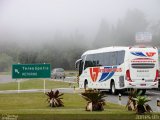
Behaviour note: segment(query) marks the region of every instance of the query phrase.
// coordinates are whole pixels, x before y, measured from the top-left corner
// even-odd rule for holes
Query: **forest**
[[[90,49],[94,49],[103,47],[114,46],[133,46],[138,44],[140,44],[135,42],[135,36],[136,32],[151,32],[152,34],[152,41],[149,43],[141,43],[146,45],[160,47],[160,19],[158,22],[154,23],[148,21],[144,13],[141,11],[137,9],[132,9],[134,10],[128,10],[123,18],[119,19],[117,23],[113,24],[112,24],[105,19],[102,19],[96,34],[94,35],[96,36],[91,39],[87,38],[86,35],[85,35],[80,32],[74,31],[72,34],[68,35],[64,35],[63,33],[59,32],[54,34],[52,38],[48,38],[51,40],[47,40],[47,36],[43,42],[33,42],[23,43],[23,39],[22,38],[22,42],[14,41],[8,41],[1,39],[0,42],[0,72],[12,70],[11,69],[12,64],[16,64],[18,63],[25,64],[48,63],[50,63],[52,67],[53,68],[57,67],[61,67],[67,70],[75,70],[74,65],[76,60],[80,58],[83,52]],[[29,36],[28,39],[30,39]],[[31,41],[33,40],[28,40]]]

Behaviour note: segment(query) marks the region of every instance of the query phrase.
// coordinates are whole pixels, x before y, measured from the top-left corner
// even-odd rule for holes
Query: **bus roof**
[[[129,47],[121,47],[114,46],[110,47],[106,47],[92,50],[89,50],[83,53],[82,56],[85,55],[89,54],[100,53],[112,51],[125,50],[129,49]]]
[[[106,47],[92,50],[89,50],[83,53],[82,56],[85,55],[91,54],[100,53],[106,52],[115,51],[128,50],[134,48],[142,48],[140,47],[136,47],[138,46],[134,47],[136,46],[132,47],[131,47],[117,46],[114,46],[110,47]],[[148,48],[154,48],[152,47],[145,47]]]

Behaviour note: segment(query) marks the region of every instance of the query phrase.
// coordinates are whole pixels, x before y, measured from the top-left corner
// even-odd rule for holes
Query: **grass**
[[[34,89],[43,89],[44,80],[40,79],[32,79],[30,80],[24,81],[20,81],[20,88],[21,90]],[[67,88],[69,87],[69,83],[64,82],[60,81],[46,80],[46,89],[61,88]],[[15,82],[7,83],[1,83],[0,86],[0,90],[17,90],[17,85],[18,87],[16,80]],[[76,86],[76,83],[72,83],[72,86]]]
[[[0,72],[0,75],[11,75],[11,72]]]
[[[78,75],[78,71],[70,70],[66,70],[65,73],[67,77],[76,77]]]
[[[18,119],[29,120],[33,120],[31,119],[38,120],[48,120],[52,119],[54,120],[58,119],[60,120],[64,119],[71,120],[104,120],[108,119],[111,120],[129,120],[133,119],[133,120],[137,117],[134,112],[128,112],[126,108],[122,106],[115,104],[106,102],[105,109],[104,111],[100,112],[91,112],[85,111],[86,101],[78,94],[64,94],[63,97],[64,107],[54,108],[49,107],[47,102],[46,100],[47,96],[45,94],[41,93],[20,93],[18,94],[0,94],[0,114],[4,116],[8,114],[9,115],[18,115]]]
[[[23,118],[25,118],[29,116],[34,117],[38,117],[42,115],[45,116],[45,114],[47,118],[49,118],[54,115],[54,117],[65,117],[70,115],[73,116],[77,117],[78,115],[84,116],[85,118],[89,115],[104,115],[108,114],[109,117],[111,113],[112,114],[123,114],[132,115],[132,113],[131,112],[127,113],[125,107],[120,106],[115,104],[107,103],[106,102],[105,111],[99,112],[89,112],[85,111],[86,101],[78,94],[64,94],[63,99],[64,97],[63,101],[65,106],[64,107],[54,108],[50,108],[46,100],[47,96],[45,94],[41,93],[20,93],[18,94],[0,94],[0,114],[6,114],[17,115]]]

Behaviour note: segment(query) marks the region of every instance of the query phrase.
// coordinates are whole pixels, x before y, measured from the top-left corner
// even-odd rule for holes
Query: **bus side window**
[[[104,60],[103,66],[109,66],[110,64],[110,53],[106,53],[108,52],[104,53],[103,54],[103,62]]]
[[[103,66],[103,54],[101,53],[99,54],[97,54],[96,57],[96,66]]]
[[[124,59],[125,51],[118,51],[117,64],[117,65],[121,65],[124,61]]]

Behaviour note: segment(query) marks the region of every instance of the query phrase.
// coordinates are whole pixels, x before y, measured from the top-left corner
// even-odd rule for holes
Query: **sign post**
[[[44,94],[45,92],[45,78],[44,80]]]
[[[121,100],[121,94],[119,94],[118,97],[118,101],[119,105],[122,105]]]
[[[50,78],[51,74],[51,69],[50,64],[13,64],[12,67],[12,79],[15,79],[19,81],[17,81],[18,83],[18,94],[20,91],[20,83],[19,79],[23,79],[28,78],[26,79],[32,78]],[[44,80],[44,94],[45,92],[45,79]]]

